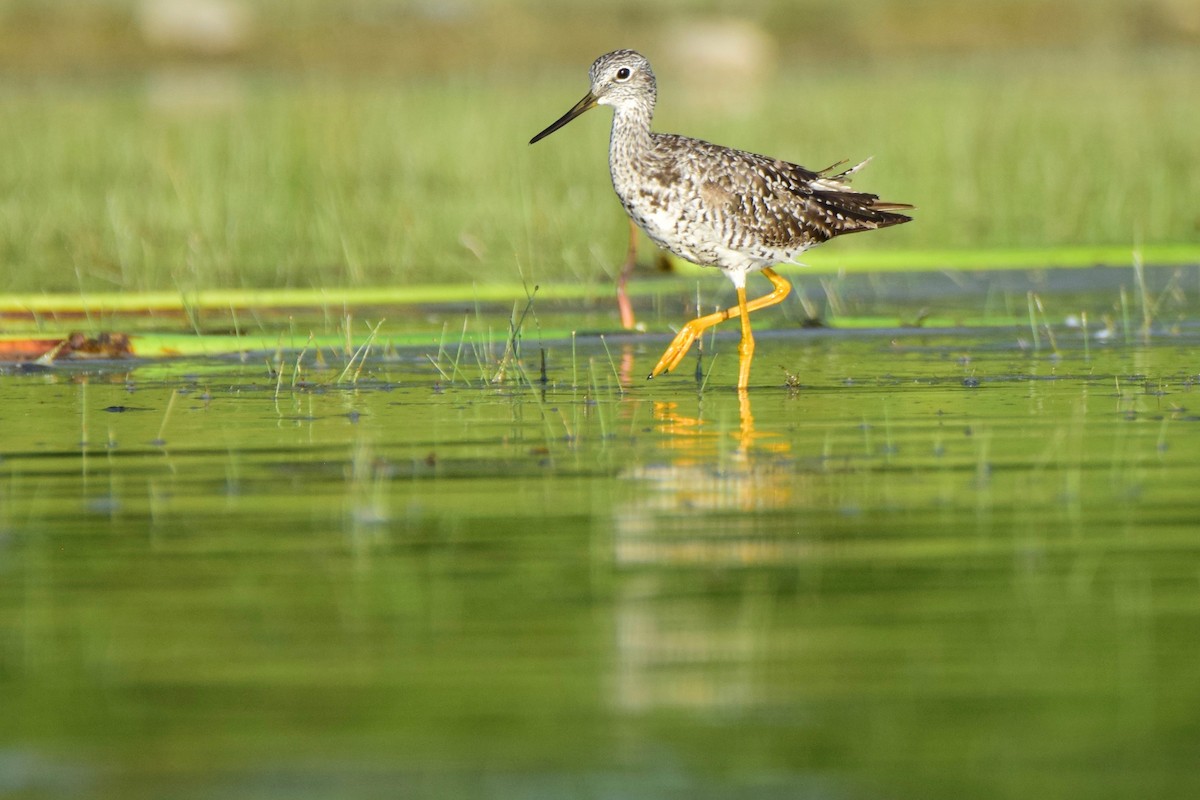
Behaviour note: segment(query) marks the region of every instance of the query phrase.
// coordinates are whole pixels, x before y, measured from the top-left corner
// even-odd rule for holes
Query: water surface
[[[0,374],[0,796],[29,797],[941,798],[1195,796],[1200,704],[1200,425],[1195,328],[1179,324],[1142,342],[1061,327],[1052,347],[1026,329],[761,332],[751,393],[734,393],[735,338],[710,340],[697,385],[692,357],[674,375],[643,382],[665,339],[639,336],[546,341],[546,384],[533,343],[503,383],[484,382],[479,370],[439,374],[426,347],[369,359],[356,382],[335,382],[342,367],[264,357],[70,365]]]

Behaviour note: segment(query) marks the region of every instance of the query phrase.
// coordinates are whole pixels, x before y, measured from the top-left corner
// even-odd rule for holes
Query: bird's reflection
[[[753,577],[758,569],[798,564],[804,559],[806,542],[780,511],[795,506],[806,477],[796,471],[789,438],[782,431],[757,428],[749,391],[733,394],[715,393],[692,399],[659,400],[652,403],[653,431],[660,436],[657,456],[629,466],[623,475],[639,485],[634,499],[616,509],[613,534],[615,564],[621,575],[615,614],[615,651],[618,664],[612,688],[612,703],[629,712],[666,708],[702,710],[750,707],[771,701],[760,693],[757,672],[770,648],[769,628],[754,607],[770,600],[757,590],[736,591],[737,585],[758,586]],[[722,591],[710,596],[705,589],[716,575],[727,575]],[[680,585],[693,587],[681,593]]]
[[[694,403],[677,400],[654,401],[652,414],[666,460],[656,459],[632,465],[624,472],[625,477],[642,482],[658,491],[637,504],[635,516],[649,512],[744,511],[790,505],[793,473],[790,455],[790,442],[777,432],[759,430],[756,426],[749,392],[742,390],[736,394],[736,421],[725,398],[700,397]]]

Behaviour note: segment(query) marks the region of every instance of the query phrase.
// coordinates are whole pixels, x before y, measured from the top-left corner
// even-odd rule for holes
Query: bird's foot
[[[665,372],[669,372],[675,369],[686,355],[696,337],[708,326],[699,324],[702,320],[697,319],[686,323],[679,331],[646,379],[651,379]]]

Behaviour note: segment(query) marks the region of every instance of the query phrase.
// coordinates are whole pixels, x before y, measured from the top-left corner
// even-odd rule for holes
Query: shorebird
[[[848,178],[868,162],[835,173],[839,164],[816,172],[786,161],[715,145],[698,139],[650,131],[657,97],[656,80],[649,61],[637,51],[622,49],[598,57],[589,70],[590,90],[569,111],[530,140],[532,145],[598,104],[614,107],[609,153],[610,172],[614,189],[629,216],[657,245],[692,263],[720,268],[734,284],[738,305],[685,322],[647,378],[675,369],[696,338],[706,329],[733,317],[741,317],[738,390],[747,389],[755,346],[748,314],[783,301],[792,286],[770,267],[796,259],[802,252],[835,236],[909,222],[911,217],[896,212],[913,207],[907,204],[880,201],[877,195],[851,190]],[[748,273],[761,272],[773,285],[771,293],[747,302],[745,286]]]

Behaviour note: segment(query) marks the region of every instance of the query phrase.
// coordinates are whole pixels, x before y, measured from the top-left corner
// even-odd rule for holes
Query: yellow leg
[[[738,346],[739,362],[739,368],[737,388],[742,391],[748,388],[751,363],[755,349],[755,345],[751,329],[745,290],[744,287],[737,289],[738,303],[738,308],[741,318],[741,339]]]
[[[745,388],[748,383],[750,363],[753,355],[754,346],[749,324],[749,313],[778,303],[785,299],[791,289],[790,283],[770,269],[763,269],[761,273],[771,281],[774,290],[764,296],[746,303],[744,289],[738,291],[739,305],[691,320],[681,328],[648,377],[653,378],[664,372],[673,370],[683,359],[695,339],[706,329],[735,316],[741,316],[743,321],[742,342],[739,346],[739,388]]]
[[[629,240],[626,257],[619,274],[616,291],[618,306],[622,327],[627,330],[633,330],[636,326],[635,317],[626,287],[629,277],[636,265],[637,249],[637,234],[638,230],[634,222],[630,218],[629,223]]]

